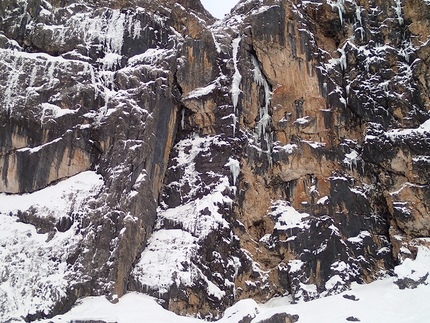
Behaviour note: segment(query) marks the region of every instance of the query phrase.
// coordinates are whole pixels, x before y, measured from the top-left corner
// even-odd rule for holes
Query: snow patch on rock
[[[94,172],[88,171],[72,177],[57,184],[30,194],[16,195],[0,194],[0,321],[5,322],[19,320],[23,314],[35,314],[39,312],[49,314],[55,304],[67,296],[66,292],[73,282],[74,273],[67,261],[70,254],[74,251],[82,237],[79,231],[80,219],[75,219],[71,227],[65,232],[38,233],[33,225],[21,223],[16,213],[30,211],[43,218],[50,217],[58,220],[64,217],[86,212],[88,203],[100,190],[103,185],[103,180]]]

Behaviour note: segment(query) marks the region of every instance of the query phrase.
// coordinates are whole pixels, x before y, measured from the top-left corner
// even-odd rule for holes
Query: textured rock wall
[[[417,7],[428,9],[423,3],[332,1],[323,2],[242,1],[224,21],[210,26],[215,42],[210,55],[206,51],[193,61],[203,61],[208,55],[225,62],[218,74],[194,91],[185,91],[183,117],[177,145],[167,174],[161,211],[154,236],[132,276],[149,291],[162,291],[168,308],[183,314],[198,311],[202,316],[216,318],[221,309],[238,299],[249,297],[262,301],[288,292],[295,298],[311,299],[345,290],[352,281],[367,282],[391,271],[394,265],[409,253],[413,255],[413,239],[427,235],[424,230],[428,216],[425,194],[428,182],[424,173],[428,136],[425,77],[417,75],[423,60],[415,56],[428,45],[424,42],[416,42],[415,38],[427,32],[414,30],[416,24],[410,18]],[[165,238],[178,229],[192,236],[193,244],[183,243],[184,251],[171,267],[173,278],[151,282],[153,258],[159,245],[180,245],[182,240]],[[231,187],[224,190],[233,202],[213,199],[220,208],[215,212],[200,206],[191,226],[188,216],[196,205],[207,205],[204,197],[213,194],[213,182],[228,175]],[[201,218],[219,212],[228,223],[227,227],[216,221],[208,226],[209,233],[195,235],[195,229],[207,222]],[[181,156],[185,151],[193,156],[186,164]],[[200,143],[216,140],[209,150]],[[217,149],[219,137],[223,140],[222,152]]]
[[[73,274],[66,278],[70,281],[67,292],[47,306],[35,306],[22,315],[33,319],[67,310],[80,296],[105,294],[114,300],[126,291],[129,271],[144,247],[154,224],[159,193],[177,128],[180,90],[176,84],[176,54],[179,46],[176,33],[171,28],[173,18],[162,15],[158,16],[153,13],[151,7],[119,10],[119,3],[52,3],[45,1],[2,1],[1,94],[1,173],[0,190],[7,193],[19,193],[32,192],[87,170],[95,170],[104,177],[104,186],[86,212],[73,208],[64,217],[79,224],[76,234],[82,238],[76,248],[68,250],[67,265]],[[44,214],[32,214],[36,218]],[[38,223],[27,219],[26,223]]]
[[[67,310],[79,296],[105,294],[113,301],[129,290],[143,291],[160,298],[169,309],[182,314],[193,314],[210,319],[218,318],[226,307],[248,296],[263,302],[274,296],[290,294],[295,299],[311,299],[343,291],[353,282],[368,282],[392,271],[394,264],[414,255],[420,238],[429,235],[429,160],[428,64],[429,4],[423,0],[240,1],[225,20],[215,21],[197,1],[36,1],[14,0],[0,3],[0,94],[1,110],[0,146],[1,192],[17,194],[34,191],[86,170],[94,170],[103,176],[104,186],[84,212],[64,215],[68,221],[78,223],[79,244],[67,256],[70,286],[65,297],[53,300],[48,310],[35,307],[23,314],[33,319]],[[25,222],[38,226],[38,213],[26,212]],[[55,234],[54,225],[42,224]]]

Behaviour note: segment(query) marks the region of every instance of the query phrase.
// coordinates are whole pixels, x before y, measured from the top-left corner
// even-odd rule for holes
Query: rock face
[[[430,6],[426,0],[324,0],[318,1],[242,0],[223,21],[215,21],[197,0],[165,1],[138,0],[110,1],[5,0],[0,3],[0,192],[11,194],[33,193],[82,173],[100,174],[103,184],[97,186],[83,203],[73,206],[72,193],[62,198],[71,201],[64,214],[49,216],[44,208],[22,206],[0,216],[34,225],[38,233],[59,240],[67,231],[76,240],[56,262],[67,269],[60,273],[68,285],[50,286],[52,297],[17,308],[6,298],[0,302],[4,322],[21,316],[31,320],[64,312],[81,296],[106,295],[113,301],[128,291],[140,291],[159,297],[167,308],[181,314],[191,314],[210,319],[219,318],[223,310],[240,299],[251,298],[263,302],[272,297],[289,294],[295,299],[308,300],[346,290],[351,282],[367,283],[393,270],[395,264],[415,255],[421,239],[430,235],[430,153],[429,88],[430,48],[428,44]],[[8,281],[11,272],[19,271],[13,261],[5,261],[0,276],[0,281]],[[31,286],[24,284],[22,294],[34,293]],[[293,321],[297,319],[285,316],[271,319]]]

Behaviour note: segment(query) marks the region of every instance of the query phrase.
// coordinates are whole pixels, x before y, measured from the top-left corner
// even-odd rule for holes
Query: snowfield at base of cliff
[[[388,277],[369,284],[360,285],[355,283],[350,290],[341,294],[307,302],[300,301],[296,304],[291,304],[291,298],[287,297],[275,298],[265,304],[258,304],[254,301],[249,299],[241,301],[225,311],[223,318],[215,322],[224,323],[236,323],[247,316],[253,317],[252,323],[256,323],[269,318],[278,313],[298,314],[298,323],[344,323],[350,321],[370,323],[427,323],[430,316],[430,309],[427,302],[430,297],[430,280],[414,289],[400,289],[394,282],[396,278]],[[41,322],[46,323],[56,323],[93,320],[101,320],[107,323],[144,323],[148,322],[167,323],[202,323],[206,321],[188,317],[179,316],[162,308],[158,303],[156,299],[143,294],[135,293],[129,293],[122,297],[117,304],[112,304],[103,297],[91,297],[80,300],[74,308],[69,312]],[[430,267],[430,250],[426,248],[421,248],[416,260],[408,262],[407,266],[403,265],[396,267],[396,272],[407,274],[414,272],[423,273],[424,268],[428,274]]]

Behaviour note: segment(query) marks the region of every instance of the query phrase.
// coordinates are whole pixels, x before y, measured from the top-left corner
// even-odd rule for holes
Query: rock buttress
[[[250,297],[263,302],[274,296],[290,294],[294,299],[306,300],[343,291],[353,282],[366,283],[390,272],[409,250],[412,257],[417,239],[426,235],[428,212],[426,198],[428,183],[425,173],[428,145],[428,121],[427,87],[424,75],[426,43],[414,40],[428,33],[425,22],[419,26],[410,17],[425,17],[417,12],[429,6],[422,2],[342,1],[303,2],[299,1],[241,1],[225,19],[208,27],[213,37],[202,37],[182,54],[185,63],[178,67],[183,92],[180,128],[167,172],[155,231],[133,272],[133,285],[138,289],[161,295],[167,308],[182,314],[198,312],[201,317],[217,319],[224,309],[240,299]],[[175,249],[174,255],[165,256],[157,251]],[[198,75],[197,80],[185,77],[190,73]],[[157,270],[166,262],[171,265]],[[216,60],[219,70],[212,68]]]

